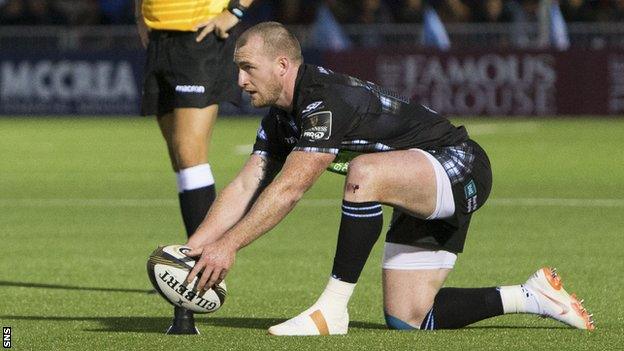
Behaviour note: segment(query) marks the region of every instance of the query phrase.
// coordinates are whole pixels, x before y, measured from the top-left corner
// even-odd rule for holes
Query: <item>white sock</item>
[[[201,164],[199,165],[183,169],[176,173],[178,192],[180,193],[187,191],[205,187],[208,186],[213,185],[215,181],[209,164]]]
[[[528,313],[539,314],[539,307],[537,299],[531,289],[523,285],[516,285],[512,286],[503,286],[499,287],[503,308],[505,314],[514,313]]]
[[[340,316],[347,310],[347,306],[356,284],[341,281],[332,277],[331,276],[324,291],[312,307],[315,308],[320,308],[329,315],[325,317]]]

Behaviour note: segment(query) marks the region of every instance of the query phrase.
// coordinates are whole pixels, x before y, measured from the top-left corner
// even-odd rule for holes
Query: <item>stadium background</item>
[[[616,115],[624,112],[624,1],[562,1],[560,5],[549,0],[504,1],[500,0],[474,1],[369,0],[363,1],[265,1],[257,1],[239,30],[260,21],[275,19],[291,25],[303,44],[307,62],[329,66],[338,71],[355,74],[423,101],[441,113],[453,115],[574,115],[585,114]],[[132,1],[10,0],[3,0],[0,21],[2,28],[0,35],[0,114],[38,115],[61,114],[96,115],[137,114],[140,94],[143,54],[133,24]],[[226,114],[259,113],[244,108],[240,111],[226,106]]]
[[[459,286],[478,286],[521,282],[540,265],[556,265],[573,291],[578,291],[596,317],[598,330],[591,335],[568,329],[552,321],[523,316],[510,316],[482,322],[467,330],[429,333],[398,333],[385,330],[381,311],[378,264],[382,247],[379,242],[365,270],[351,306],[351,334],[342,338],[276,340],[265,336],[267,326],[293,315],[311,302],[324,284],[334,250],[342,178],[325,174],[289,218],[266,237],[239,254],[236,268],[228,278],[231,296],[223,309],[213,316],[199,318],[200,337],[181,339],[160,335],[170,320],[170,307],[150,293],[144,266],[148,253],[158,245],[183,241],[172,172],[154,119],[137,116],[144,56],[133,23],[131,0],[0,0],[0,237],[2,244],[0,287],[0,324],[12,327],[15,349],[126,349],[179,347],[180,340],[188,347],[221,346],[226,349],[346,349],[461,348],[516,349],[522,345],[536,349],[621,349],[624,322],[616,302],[624,298],[621,288],[622,221],[624,164],[624,1],[473,0],[256,1],[239,30],[263,20],[277,20],[289,25],[302,41],[307,61],[371,80],[423,101],[466,128],[488,150],[493,164],[495,182],[491,200],[477,215],[467,246],[448,284]],[[261,112],[245,106],[224,106],[214,137],[211,160],[219,188],[236,174],[251,147]]]

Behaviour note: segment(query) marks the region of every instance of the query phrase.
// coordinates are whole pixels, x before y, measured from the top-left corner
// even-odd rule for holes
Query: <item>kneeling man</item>
[[[326,168],[346,175],[342,207],[342,215],[333,267],[326,289],[312,306],[294,318],[269,328],[269,333],[275,335],[322,335],[347,333],[349,319],[347,305],[366,261],[382,229],[382,203],[391,206],[394,212],[384,251],[383,272],[384,311],[388,327],[394,329],[440,329],[459,328],[484,319],[508,313],[532,313],[548,316],[577,328],[593,329],[593,320],[575,296],[566,293],[554,268],[541,268],[522,285],[481,288],[442,288],[463,247],[472,214],[487,201],[492,182],[490,163],[484,150],[469,137],[464,127],[456,127],[433,111],[372,83],[316,66],[303,64],[300,47],[296,38],[279,23],[267,22],[248,29],[237,41],[234,59],[239,68],[238,84],[250,95],[255,107],[271,106],[258,131],[253,153],[237,177],[223,190],[201,225],[187,243],[192,249],[190,256],[201,256],[189,276],[189,282],[201,273],[197,289],[209,287],[223,279],[234,262],[236,252],[270,230],[284,218]]]

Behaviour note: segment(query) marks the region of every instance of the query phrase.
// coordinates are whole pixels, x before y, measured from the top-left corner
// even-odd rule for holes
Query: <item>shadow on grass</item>
[[[84,317],[62,316],[18,316],[2,315],[0,319],[5,320],[51,321],[60,322],[98,322],[103,326],[99,329],[85,329],[85,331],[94,332],[128,332],[151,333],[163,333],[171,323],[171,317]],[[201,332],[202,326],[213,326],[248,329],[258,329],[265,330],[273,325],[284,321],[284,318],[257,318],[235,317],[196,317],[196,323]],[[385,325],[372,323],[355,321],[350,323],[351,328],[372,329],[386,329]]]
[[[102,327],[98,329],[84,329],[84,331],[91,332],[123,332],[154,333],[163,334],[171,322],[171,317],[97,317],[51,316],[20,316],[0,315],[1,320],[55,321],[62,322],[98,322]],[[284,318],[259,318],[237,317],[201,317],[196,317],[196,323],[201,332],[202,327],[211,326],[225,327],[247,329],[256,329],[265,330],[273,325],[284,321]],[[468,330],[473,329],[516,329],[520,330],[543,329],[569,329],[569,327],[563,326],[477,326],[464,328]],[[386,326],[382,324],[357,321],[352,321],[349,328],[376,330],[388,330]]]
[[[575,329],[564,325],[548,326],[508,326],[510,325],[504,326],[500,326],[492,325],[490,326],[469,326],[464,328],[467,329],[530,329],[550,329],[554,330],[559,329],[568,329],[572,330]]]
[[[90,291],[111,292],[143,293],[148,294],[153,292],[153,290],[147,289],[133,289],[117,288],[95,287],[86,287],[54,284],[34,283],[25,282],[5,281],[0,281],[0,286],[13,287],[21,287],[34,288],[51,289],[74,290]]]

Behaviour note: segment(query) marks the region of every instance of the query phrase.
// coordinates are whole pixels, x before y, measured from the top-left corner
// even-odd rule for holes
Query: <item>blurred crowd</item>
[[[399,23],[422,23],[424,8],[429,5],[436,10],[443,22],[479,22],[502,23],[512,21],[513,13],[519,9],[530,15],[537,12],[540,0],[256,0],[246,19],[250,23],[268,20],[276,20],[286,24],[308,24],[314,22],[319,6],[324,5],[330,9],[338,22],[346,24]],[[134,22],[133,0],[0,0],[0,24],[9,25],[86,25],[109,24],[130,24]],[[587,21],[624,21],[624,0],[559,0],[561,10],[566,21],[570,22]]]

